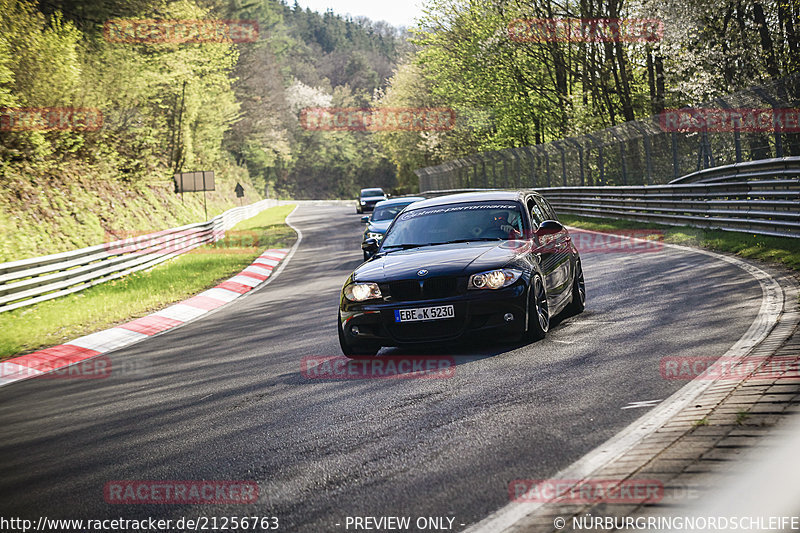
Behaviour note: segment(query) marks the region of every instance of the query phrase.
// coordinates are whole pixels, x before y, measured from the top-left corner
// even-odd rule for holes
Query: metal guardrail
[[[800,179],[788,179],[699,184],[622,187],[553,188],[539,190],[559,212],[583,216],[614,218],[669,225],[697,227],[775,236],[800,238]]]
[[[263,200],[247,206],[234,208],[205,222],[191,224],[154,233],[93,246],[77,250],[0,264],[0,312],[8,311],[69,294],[151,267],[198,247],[221,239],[227,231],[241,221],[252,217],[267,208],[278,205],[277,200]]]
[[[733,164],[715,167],[694,172],[670,181],[669,184],[706,183],[729,181],[742,181],[752,179],[779,178],[784,177],[788,178],[800,177],[800,157],[781,157]]]
[[[650,223],[724,230],[763,235],[800,238],[800,156],[729,165],[690,174],[667,185],[614,187],[610,186],[537,188],[559,212],[581,216],[615,218]],[[488,189],[449,189],[422,193],[430,196]]]
[[[483,188],[662,185],[697,171],[744,162],[800,155],[800,132],[784,120],[781,112],[800,107],[800,71],[788,76],[745,89],[693,106],[624,123],[608,128],[529,146],[521,146],[473,154],[415,171],[420,181],[420,191],[478,187]],[[676,124],[668,118],[679,111],[685,117],[703,117],[707,111],[715,120]],[[748,120],[758,115],[760,123],[756,126]]]

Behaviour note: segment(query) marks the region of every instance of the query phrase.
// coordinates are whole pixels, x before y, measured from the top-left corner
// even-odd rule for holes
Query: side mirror
[[[553,235],[561,232],[565,229],[563,225],[557,221],[553,220],[545,220],[534,233],[538,236]]]
[[[370,218],[367,214],[367,216],[362,216],[360,220],[361,220],[361,223],[368,223]]]
[[[375,254],[379,248],[379,244],[377,240],[373,238],[368,238],[363,242],[361,246],[363,251],[369,254]]]

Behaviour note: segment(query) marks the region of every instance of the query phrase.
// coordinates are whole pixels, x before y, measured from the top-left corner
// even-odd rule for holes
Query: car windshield
[[[394,219],[397,215],[403,209],[412,202],[408,202],[410,203],[395,204],[376,208],[372,216],[372,221],[383,221],[390,220]]]
[[[384,193],[382,189],[378,188],[373,188],[375,189],[362,189],[361,192],[361,196],[363,197],[384,196]]]
[[[455,242],[461,242],[485,240],[506,240],[518,237],[523,232],[522,219],[519,204],[509,201],[486,201],[444,205],[412,210],[400,215],[382,244],[384,249],[413,247]]]

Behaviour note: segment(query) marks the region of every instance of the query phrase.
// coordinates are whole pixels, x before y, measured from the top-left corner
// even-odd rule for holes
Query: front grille
[[[458,278],[442,277],[440,278],[432,278],[424,280],[407,280],[392,282],[389,285],[389,292],[394,301],[410,301],[447,298],[458,294]]]

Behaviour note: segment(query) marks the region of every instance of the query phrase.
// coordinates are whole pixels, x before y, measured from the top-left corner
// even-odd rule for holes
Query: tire
[[[527,324],[526,335],[529,340],[539,340],[544,339],[549,329],[550,321],[549,307],[547,300],[546,288],[539,274],[534,274],[531,284],[527,317]]]
[[[575,273],[572,286],[572,298],[571,302],[566,309],[568,315],[571,316],[579,314],[585,310],[585,298],[586,298],[584,277],[580,260],[577,260],[575,267]]]
[[[380,349],[380,346],[366,347],[354,347],[347,343],[341,324],[341,315],[337,321],[338,334],[341,351],[347,358],[357,358],[362,357],[375,356]]]

